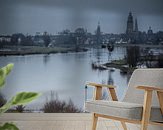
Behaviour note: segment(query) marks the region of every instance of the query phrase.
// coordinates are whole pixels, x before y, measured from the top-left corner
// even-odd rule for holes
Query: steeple
[[[133,17],[131,12],[129,12],[127,23],[127,25],[126,34],[130,34],[133,33]]]
[[[98,20],[98,24],[100,27],[100,22]]]
[[[138,29],[137,18],[135,20],[135,30],[133,31],[138,32]]]
[[[96,41],[98,44],[101,43],[101,33],[100,22],[98,22],[98,24],[96,32]]]
[[[101,34],[100,23],[101,22],[98,22],[97,31],[97,33],[96,31],[97,35]]]
[[[151,25],[148,30],[148,35],[152,35],[153,34],[153,30],[151,29]]]

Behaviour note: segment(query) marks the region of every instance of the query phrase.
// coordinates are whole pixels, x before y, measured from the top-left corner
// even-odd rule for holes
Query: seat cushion
[[[93,101],[88,101],[85,103],[85,107],[86,111],[91,112],[97,113],[99,114],[108,115],[110,116],[123,118],[133,120],[141,120],[142,116],[143,106],[142,104],[131,103],[125,102],[113,101],[97,100],[91,100]],[[151,121],[159,122],[163,122],[163,117],[161,113],[160,108],[153,107],[151,111]]]

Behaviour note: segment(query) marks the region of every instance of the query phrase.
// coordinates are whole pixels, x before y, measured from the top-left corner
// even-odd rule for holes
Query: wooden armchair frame
[[[151,105],[152,101],[152,95],[153,91],[156,91],[157,93],[162,114],[163,114],[163,89],[155,87],[143,86],[138,86],[135,88],[140,89],[141,89],[145,91],[144,96],[144,102],[143,107],[142,120],[132,120],[116,117],[105,115],[94,113],[93,113],[92,130],[96,130],[97,123],[98,119],[98,117],[101,117],[116,120],[120,121],[124,130],[127,130],[127,127],[125,123],[141,124],[141,130],[147,130],[148,124],[157,125],[163,126],[163,123],[155,122],[150,122]],[[110,95],[113,101],[118,101],[118,99],[115,90],[116,86],[110,85],[99,84],[88,82],[90,83],[86,83],[87,86],[91,86],[95,87],[94,98],[92,99],[96,100],[100,100],[101,99],[102,91],[102,87],[104,87],[108,88]]]

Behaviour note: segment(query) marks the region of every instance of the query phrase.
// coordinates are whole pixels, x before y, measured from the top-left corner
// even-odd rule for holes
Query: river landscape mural
[[[16,0],[12,2],[8,0],[4,1],[0,1],[0,13],[2,20],[0,20],[0,68],[10,63],[14,63],[14,68],[7,79],[6,87],[2,89],[0,98],[8,99],[18,92],[25,91],[32,91],[42,93],[42,96],[36,100],[22,108],[27,111],[33,112],[36,111],[43,112],[46,103],[53,98],[55,98],[63,103],[68,102],[78,108],[80,113],[84,111],[84,101],[91,98],[93,89],[85,87],[85,83],[89,81],[98,83],[115,85],[118,96],[118,100],[122,98],[126,90],[129,79],[133,71],[137,68],[163,68],[163,11],[159,0],[153,4],[149,1],[149,5],[145,2],[139,0],[131,4],[129,0],[124,0],[122,4],[126,2],[128,4],[120,6],[112,0],[110,1],[92,2],[85,0],[80,4],[75,1],[71,0],[68,2],[64,0],[60,2],[56,0],[52,1],[40,2],[36,0],[22,1]],[[103,90],[103,98],[108,99],[108,95]],[[146,6],[146,12],[144,9]],[[12,108],[14,111],[16,108]]]

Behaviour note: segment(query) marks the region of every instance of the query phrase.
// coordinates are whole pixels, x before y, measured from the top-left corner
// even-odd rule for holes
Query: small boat
[[[100,70],[107,70],[108,68],[107,67],[103,65],[100,65],[98,66]]]
[[[115,68],[110,68],[108,69],[112,72],[115,71]]]
[[[108,46],[106,44],[102,44],[101,47],[102,48],[106,48]]]
[[[128,68],[124,67],[123,67],[120,69],[120,73],[123,74],[127,74],[128,72]]]
[[[100,64],[92,63],[92,68],[94,69],[105,70],[109,69],[105,66]]]
[[[114,49],[114,45],[112,44],[108,44],[107,47],[109,52],[112,52]]]

